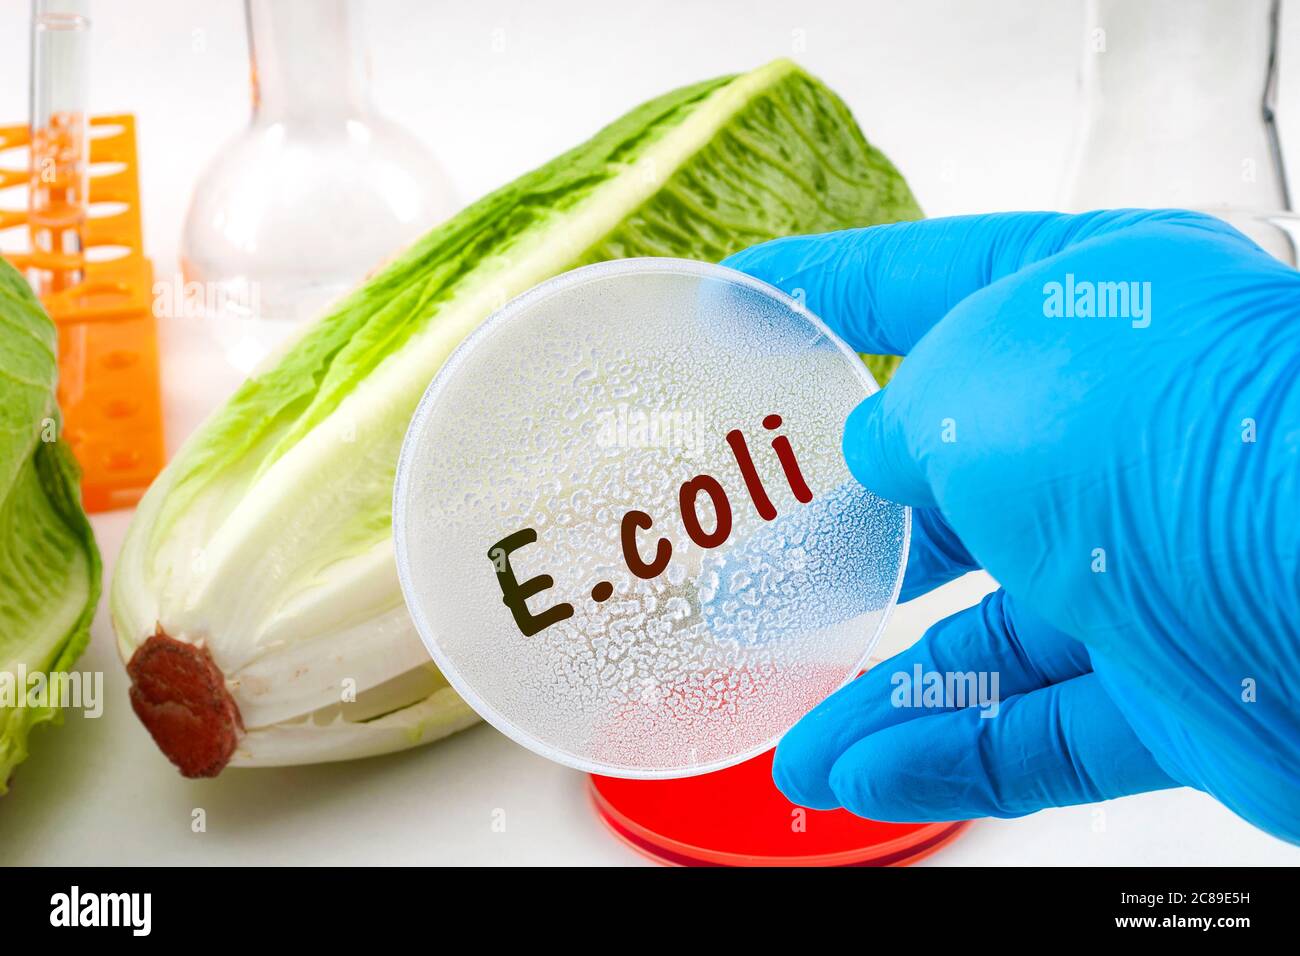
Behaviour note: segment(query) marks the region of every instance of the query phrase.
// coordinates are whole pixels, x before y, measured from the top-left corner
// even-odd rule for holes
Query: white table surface
[[[383,108],[435,148],[464,199],[475,197],[577,142],[629,106],[673,86],[792,54],[844,95],[867,133],[904,171],[930,215],[1057,205],[1060,173],[1071,142],[1083,10],[1079,2],[743,2],[626,4],[481,0],[471,4],[366,3],[376,95]],[[609,835],[588,807],[584,776],[535,757],[484,725],[417,751],[343,764],[264,770],[228,770],[216,781],[184,781],[158,752],[126,703],[127,683],[102,606],[80,669],[104,671],[107,702],[100,720],[70,714],[63,728],[40,729],[0,808],[0,863],[364,864],[409,863],[636,865],[645,861]],[[98,0],[94,46],[93,110],[138,115],[147,250],[161,275],[174,273],[179,232],[190,188],[206,161],[247,116],[247,72],[241,3],[190,0]],[[1044,812],[1017,821],[980,821],[927,864],[1298,864],[1300,851],[1251,828],[1204,795],[1182,790]],[[173,449],[239,380],[199,327],[170,321],[162,328],[168,445]],[[12,1],[0,8],[0,122],[26,117],[27,4]],[[936,619],[976,600],[992,583],[973,574],[897,611],[881,649],[889,654],[910,644]],[[131,515],[117,511],[92,519],[108,574]],[[206,833],[190,830],[196,808],[206,811]],[[1283,106],[1297,83],[1284,71]],[[492,826],[504,810],[504,833]]]

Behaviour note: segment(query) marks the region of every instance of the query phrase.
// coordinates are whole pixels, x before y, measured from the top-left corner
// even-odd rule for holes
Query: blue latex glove
[[[1183,211],[1116,210],[1077,215],[1034,213],[962,217],[779,240],[744,251],[725,262],[796,295],[858,351],[907,355],[891,384],[851,413],[843,445],[851,472],[869,490],[916,508],[903,600],[981,565],[1005,588],[933,626],[918,644],[845,687],[804,718],[777,748],[774,775],[779,788],[797,804],[895,822],[1006,816],[1184,784],[1207,791],[1253,824],[1300,843],[1300,278],[1218,219]],[[919,663],[925,672],[998,672],[1001,706],[991,719],[977,709],[894,707],[894,677]],[[1103,282],[1139,283],[1124,316],[1067,316],[1064,296]],[[1105,311],[1124,312],[1116,293]]]

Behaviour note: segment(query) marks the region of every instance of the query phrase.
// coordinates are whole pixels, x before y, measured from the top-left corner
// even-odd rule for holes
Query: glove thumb
[[[882,498],[916,507],[935,507],[936,501],[921,463],[909,445],[909,435],[913,430],[906,426],[902,409],[905,388],[896,380],[887,387],[862,401],[850,414],[846,421],[843,440],[843,450],[850,472],[859,483]],[[942,428],[942,423],[936,423],[936,428]]]

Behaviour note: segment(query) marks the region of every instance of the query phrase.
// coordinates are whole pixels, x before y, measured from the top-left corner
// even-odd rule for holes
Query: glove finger
[[[1180,785],[1161,768],[1124,719],[1093,673],[1005,700],[995,716],[985,718],[976,710],[939,714],[889,728],[864,738],[844,753],[830,771],[830,785],[838,804],[858,815],[884,821],[915,822],[1021,816],[1046,807],[1075,805]]]
[[[938,510],[934,508],[913,508],[912,513],[911,532],[907,565],[899,597],[900,603],[914,599],[968,572],[979,568],[979,564],[970,554]]]
[[[863,400],[850,414],[845,424],[842,445],[846,462],[853,477],[868,490],[883,498],[918,508],[937,509],[936,497],[925,471],[923,458],[912,442],[926,425],[910,421],[915,415],[909,414],[908,387],[905,378]],[[943,427],[941,422],[927,423],[936,428]]]
[[[1102,210],[1075,215],[1047,212],[1022,212],[967,216],[898,223],[818,235],[783,238],[757,245],[726,258],[722,264],[765,280],[800,301],[858,352],[906,355],[921,337],[961,300],[989,284],[1075,244],[1144,222],[1197,217],[1182,210]]]
[[[840,805],[829,783],[831,769],[844,753],[864,738],[895,725],[978,704],[982,687],[991,707],[997,698],[1024,693],[1087,673],[1091,666],[1084,646],[1013,602],[1006,592],[998,589],[978,603],[934,624],[913,647],[879,664],[823,701],[784,736],[776,750],[773,774],[777,786],[793,803],[816,809],[829,809]],[[951,675],[955,696],[935,703],[924,691],[936,678],[946,685]]]

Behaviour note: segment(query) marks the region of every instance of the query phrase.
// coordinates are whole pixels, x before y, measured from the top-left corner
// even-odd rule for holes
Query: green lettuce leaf
[[[100,559],[80,499],[78,466],[59,437],[59,418],[55,398],[57,367],[55,358],[56,330],[19,272],[0,259],[0,794],[4,794],[12,769],[28,755],[28,736],[35,725],[60,718],[62,684],[48,676],[69,670],[84,649],[100,589]],[[28,677],[44,673],[44,693]]]

